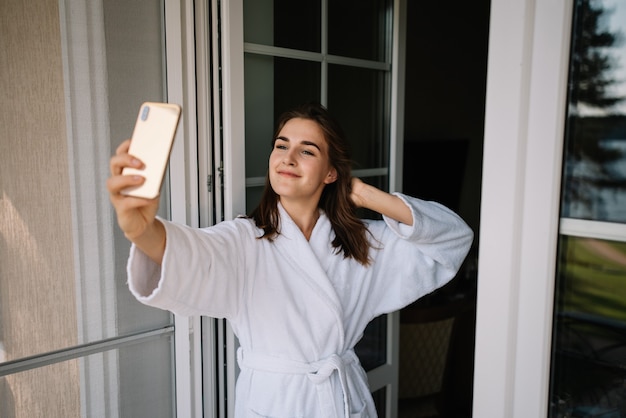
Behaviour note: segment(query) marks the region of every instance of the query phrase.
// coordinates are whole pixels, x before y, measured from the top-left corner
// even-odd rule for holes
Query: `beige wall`
[[[76,316],[72,232],[65,122],[65,111],[58,0],[1,0],[0,5],[0,91],[2,95],[0,117],[0,345],[0,361],[7,361],[76,344]],[[0,378],[0,413],[3,417],[40,416],[76,416],[80,415],[78,366],[76,362],[67,362],[41,369]]]

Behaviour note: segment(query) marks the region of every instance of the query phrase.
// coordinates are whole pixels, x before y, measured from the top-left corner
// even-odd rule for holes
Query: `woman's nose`
[[[290,150],[289,150],[284,154],[283,159],[283,164],[288,165],[294,165],[295,163],[295,157],[293,154],[294,151]]]

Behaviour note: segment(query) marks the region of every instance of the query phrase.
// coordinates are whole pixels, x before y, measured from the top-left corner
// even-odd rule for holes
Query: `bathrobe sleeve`
[[[456,275],[470,248],[473,238],[473,232],[459,216],[449,209],[435,202],[425,201],[396,193],[410,208],[413,216],[413,226],[406,225],[387,217],[382,221],[374,222],[368,227],[379,243],[380,250],[373,250],[375,280],[369,293],[369,306],[376,307],[371,317],[397,310],[444,285]]]
[[[159,219],[164,224],[166,232],[166,248],[161,266],[157,265],[133,245],[127,265],[128,282],[131,293],[142,303],[169,311],[183,316],[204,315],[221,318],[230,318],[238,313],[244,289],[244,275],[246,253],[250,253],[248,246],[254,241],[254,230],[246,218],[223,222],[210,228],[197,229]]]

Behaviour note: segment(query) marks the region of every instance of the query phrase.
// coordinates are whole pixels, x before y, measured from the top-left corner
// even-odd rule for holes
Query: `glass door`
[[[626,46],[622,40],[626,29],[626,2],[613,0],[577,0],[575,4],[573,16],[568,109],[566,121],[560,232],[555,291],[554,326],[551,365],[550,407],[548,416],[556,418],[572,417],[626,417],[626,101]]]
[[[246,151],[246,210],[251,210],[256,206],[263,188],[269,153],[276,119],[284,111],[296,105],[311,101],[321,102],[339,119],[352,142],[353,159],[356,163],[354,174],[368,180],[384,190],[389,190],[391,55],[392,6],[390,0],[380,0],[368,3],[352,2],[313,1],[304,3],[281,0],[247,1],[243,2],[244,22],[244,55]]]
[[[624,102],[616,99],[624,96],[624,45],[611,35],[624,30],[623,2],[562,0],[549,2],[492,0],[490,33],[479,262],[474,397],[473,415],[482,418],[570,417],[623,416],[624,382],[624,304],[624,216],[623,152],[618,149],[624,138]]]
[[[167,101],[176,90],[167,79],[166,45],[171,45],[164,26],[167,15],[162,1],[144,2],[67,0],[43,4],[8,2],[2,4],[3,28],[2,50],[14,59],[0,63],[5,80],[2,91],[11,99],[3,109],[0,125],[4,128],[0,164],[0,416],[171,417],[179,407],[174,376],[173,359],[177,355],[175,319],[171,314],[138,303],[127,290],[125,266],[130,245],[117,226],[104,184],[109,176],[109,159],[121,142],[130,136],[142,101]],[[161,216],[169,216],[168,192],[164,190]]]
[[[390,0],[339,2],[324,0],[297,2],[285,0],[244,0],[221,3],[222,39],[221,45],[223,146],[225,217],[237,215],[226,207],[232,199],[231,209],[240,208],[242,213],[251,211],[257,204],[263,187],[276,119],[284,111],[296,105],[315,100],[324,105],[338,118],[351,141],[353,157],[355,161],[354,174],[384,190],[398,190],[401,168],[398,157],[398,126],[402,126],[402,109],[397,93],[400,70],[398,48],[402,14],[398,12],[403,2]],[[397,370],[397,347],[390,343],[398,338],[397,316],[389,315],[372,322],[357,350],[368,373],[380,416],[393,416],[395,409]],[[229,331],[224,338],[232,343],[226,355],[230,378],[226,391],[232,391],[235,373],[234,348],[236,344]],[[229,416],[232,411],[232,397],[229,397]]]

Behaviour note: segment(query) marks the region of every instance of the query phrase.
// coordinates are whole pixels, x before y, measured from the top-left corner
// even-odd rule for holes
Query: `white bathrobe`
[[[366,267],[334,250],[331,243],[335,235],[325,214],[320,216],[308,241],[280,205],[280,235],[272,242],[266,239],[257,239],[262,233],[249,218],[241,218],[204,229],[194,229],[164,221],[167,237],[165,253],[160,268],[133,246],[128,266],[130,290],[140,302],[186,316],[199,315],[228,318],[241,344],[238,356],[241,373],[237,382],[235,416],[285,418],[377,417],[365,374],[353,350],[368,323],[377,316],[400,309],[449,281],[457,272],[471,245],[472,232],[458,216],[443,206],[398,194],[412,210],[413,226],[406,226],[386,217],[383,221],[368,221],[368,228],[372,236],[371,265]]]

